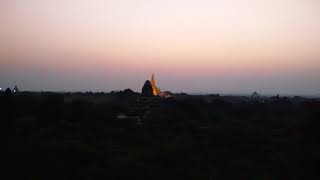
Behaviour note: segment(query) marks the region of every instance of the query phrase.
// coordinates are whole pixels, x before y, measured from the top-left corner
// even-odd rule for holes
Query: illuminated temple
[[[157,87],[156,84],[154,76],[154,74],[153,72],[151,79],[151,84],[153,91],[153,95],[156,96],[161,96],[162,92],[161,92],[160,88]]]
[[[172,97],[171,93],[167,91],[160,91],[162,90],[158,87],[157,87],[154,74],[153,72],[150,83],[152,87],[153,95],[155,96],[166,97],[164,98]]]

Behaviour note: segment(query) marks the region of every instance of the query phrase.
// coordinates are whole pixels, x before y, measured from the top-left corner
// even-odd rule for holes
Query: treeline
[[[137,179],[228,179],[232,178],[241,179],[313,179],[318,176],[318,168],[320,157],[319,129],[320,106],[319,100],[313,99],[285,98],[276,97],[263,99],[252,99],[244,97],[202,96],[190,96],[182,94],[172,98],[144,97],[139,94],[129,90],[119,92],[105,93],[9,93],[1,92],[0,97],[1,133],[4,140],[3,146],[5,150],[4,158],[6,179]]]

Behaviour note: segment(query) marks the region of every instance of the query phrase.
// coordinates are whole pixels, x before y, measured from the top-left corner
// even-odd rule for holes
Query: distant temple
[[[149,97],[154,96],[153,91],[153,90],[152,86],[149,80],[146,80],[146,81],[143,86],[142,89],[142,95],[145,96]]]
[[[160,88],[157,87],[156,84],[154,76],[154,74],[153,72],[151,79],[151,84],[153,91],[153,95],[156,96],[161,96],[162,92],[161,92]]]
[[[19,93],[19,89],[18,89],[17,85],[16,85],[13,90],[14,93]]]
[[[256,99],[260,98],[260,96],[256,91],[251,94],[251,98]]]
[[[154,96],[158,96],[168,98],[168,97],[172,97],[172,93],[168,91],[161,91],[161,89],[156,85],[156,81],[154,77],[154,73],[153,72],[151,78],[150,83],[152,88],[152,92]]]
[[[171,93],[167,91],[160,91],[162,90],[158,87],[157,87],[155,79],[154,72],[151,77],[151,78],[150,82],[148,79],[145,83],[142,89],[142,94],[146,96],[158,96],[168,98],[168,97],[172,97],[172,93]]]

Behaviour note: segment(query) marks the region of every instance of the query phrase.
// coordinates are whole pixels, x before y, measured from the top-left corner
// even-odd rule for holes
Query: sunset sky
[[[262,94],[288,94],[311,95],[320,94],[320,0],[314,0],[0,0],[0,87],[5,88],[17,85],[23,90],[82,91],[108,91],[129,88],[140,92],[145,80],[150,78],[152,73],[155,73],[158,85],[161,89],[175,92],[236,94],[258,92]]]

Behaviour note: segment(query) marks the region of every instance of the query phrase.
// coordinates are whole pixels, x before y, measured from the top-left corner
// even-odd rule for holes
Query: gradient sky
[[[149,0],[0,0],[0,88],[12,87],[16,84],[23,90],[84,91],[106,91],[130,88],[139,92],[145,80],[150,78],[153,71],[156,75],[157,84],[161,89],[176,92],[201,93],[229,93],[236,94],[257,91],[263,94],[298,94],[311,95],[320,94],[320,0]]]

